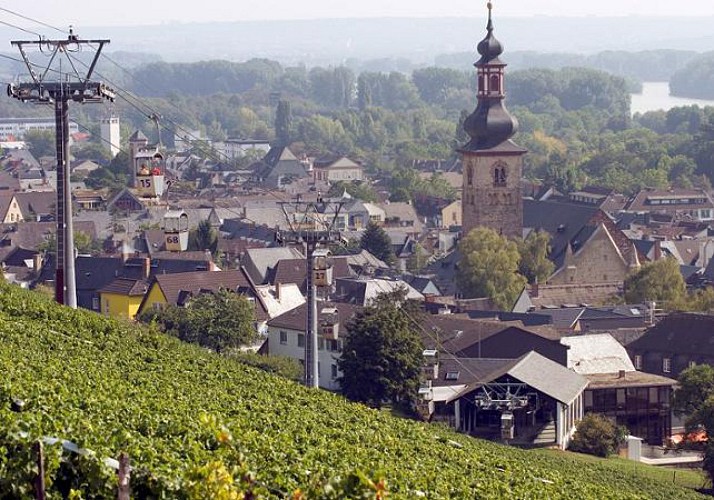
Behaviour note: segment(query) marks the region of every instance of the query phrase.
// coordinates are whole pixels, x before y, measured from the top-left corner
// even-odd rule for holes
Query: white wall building
[[[337,361],[341,355],[346,322],[359,308],[349,304],[337,303],[318,303],[318,357],[319,387],[329,390],[337,391],[340,387],[337,379],[342,375],[337,366]],[[305,354],[305,340],[307,316],[307,304],[298,307],[268,322],[268,350],[271,355],[285,356],[300,361],[304,366]]]
[[[24,138],[26,132],[33,131],[49,131],[54,132],[55,128],[55,120],[53,116],[46,118],[0,118],[0,140],[4,141],[11,140],[19,140]],[[69,131],[71,135],[80,131],[77,122],[69,121]]]

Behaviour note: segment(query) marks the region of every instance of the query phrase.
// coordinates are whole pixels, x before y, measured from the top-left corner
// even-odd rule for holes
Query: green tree
[[[215,292],[202,293],[190,300],[185,307],[171,306],[161,310],[151,310],[144,313],[139,317],[140,321],[148,323],[155,322],[167,333],[187,342],[195,343],[220,352],[237,348],[249,344],[258,338],[254,325],[254,309],[252,304],[243,296],[228,290],[221,289]]]
[[[707,364],[700,364],[688,368],[681,372],[678,378],[678,387],[674,393],[672,408],[676,416],[684,416],[687,434],[697,430],[704,430],[709,436],[714,428],[714,367]],[[710,439],[706,445],[703,468],[714,482],[714,442]]]
[[[381,260],[390,265],[395,262],[395,256],[391,241],[386,231],[371,220],[361,238],[360,243],[361,248],[368,251]]]
[[[686,296],[686,285],[680,272],[678,263],[672,258],[664,258],[657,261],[643,265],[640,269],[629,275],[624,281],[625,299],[628,303],[635,303],[647,301],[654,301],[663,303],[666,308],[680,307]]]
[[[214,254],[217,248],[218,236],[216,229],[212,227],[211,223],[207,220],[203,220],[199,222],[196,231],[191,231],[190,238],[190,247],[196,250],[208,250]]]
[[[520,261],[519,268],[519,272],[531,283],[539,282],[544,284],[554,271],[554,264],[548,257],[550,250],[550,235],[544,231],[535,231],[528,234],[526,238],[519,242]]]
[[[327,194],[327,196],[333,198],[342,196],[346,192],[354,198],[368,202],[374,202],[378,200],[377,194],[370,184],[364,181],[338,181],[331,184]]]
[[[602,457],[606,457],[616,452],[620,444],[624,443],[624,439],[628,432],[626,428],[618,426],[607,417],[601,414],[593,413],[588,413],[577,425],[577,429],[570,443],[570,450]]]
[[[406,265],[408,271],[416,274],[423,270],[424,268],[428,264],[429,256],[428,254],[421,244],[416,243],[412,255],[408,259]]]
[[[277,146],[281,147],[290,145],[292,132],[292,115],[290,102],[285,100],[280,100],[277,105],[275,121],[275,131]]]
[[[363,402],[377,408],[387,401],[409,406],[416,401],[423,362],[423,347],[418,329],[420,323],[418,305],[406,300],[406,291],[402,289],[394,292],[381,294],[367,307],[353,317],[347,324],[342,355],[338,362],[338,366],[343,375],[340,379],[341,389],[345,396],[352,400]]]
[[[55,156],[56,152],[55,145],[55,135],[53,131],[31,130],[24,133],[24,140],[28,143],[29,151],[36,159],[44,156]]]
[[[462,255],[457,276],[457,283],[461,292],[467,297],[473,298],[484,297],[490,298],[499,309],[510,310],[528,280],[518,272],[520,258],[517,243],[502,236],[492,229],[483,227],[479,227],[470,231],[460,243],[459,248]]]

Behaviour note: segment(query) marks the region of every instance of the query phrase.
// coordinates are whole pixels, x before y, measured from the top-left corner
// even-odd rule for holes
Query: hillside
[[[239,496],[218,496],[210,487],[232,486],[231,476],[264,497],[284,497],[301,490],[308,498],[353,498],[358,490],[380,490],[383,478],[392,498],[644,498],[651,499],[700,498],[694,492],[665,483],[642,479],[619,468],[563,457],[512,449],[450,432],[438,426],[407,421],[345,401],[335,395],[306,388],[133,325],[121,324],[89,312],[64,309],[35,294],[3,285],[0,291],[0,450],[9,452],[0,455],[0,498],[30,496],[32,471],[26,460],[28,443],[39,436],[57,436],[94,450],[98,457],[117,457],[122,449],[129,453],[133,466],[132,483],[134,496],[243,498]],[[55,481],[54,489],[67,492],[70,487],[83,491],[86,498],[112,494],[114,472],[102,467],[93,455],[80,459],[60,454],[58,446],[48,446],[48,478]],[[21,412],[12,411],[19,398],[25,403]]]

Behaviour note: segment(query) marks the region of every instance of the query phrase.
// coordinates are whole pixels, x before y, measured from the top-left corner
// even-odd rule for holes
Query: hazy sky
[[[122,0],[97,1],[62,0],[13,0],[0,3],[1,7],[62,28],[72,23],[81,31],[81,26],[104,26],[221,21],[280,19],[310,19],[317,18],[394,16],[403,17],[446,17],[457,16],[472,17],[483,16],[486,1],[462,0],[365,0],[345,2],[330,0]],[[639,15],[672,16],[714,16],[714,2],[708,0],[494,0],[494,15],[499,16],[616,16]],[[47,29],[18,18],[4,11],[0,11],[0,20],[45,33]]]

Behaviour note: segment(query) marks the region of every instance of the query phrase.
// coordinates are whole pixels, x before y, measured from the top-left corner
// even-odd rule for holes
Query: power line
[[[42,26],[52,29],[64,34],[69,33],[65,30],[63,30],[54,26],[13,11],[6,8],[0,7],[0,11],[3,11],[21,18],[35,23]]]
[[[95,73],[113,86],[117,96],[144,116],[161,115],[158,111],[141,99],[97,71]],[[234,160],[226,154],[210,146],[202,152],[217,163]],[[174,126],[175,131],[160,123],[161,129],[171,132],[179,131],[194,141],[200,140],[192,132],[169,118],[165,119]],[[101,57],[105,58],[145,87],[153,91],[152,87],[104,53],[101,53]],[[1,10],[38,24],[63,33],[69,33],[57,27],[7,9],[0,7]],[[276,193],[275,189],[257,188],[258,190],[284,203],[285,199]],[[167,102],[179,112],[184,113],[176,104],[169,100]],[[19,62],[24,63],[24,61],[0,54],[0,56]],[[87,46],[97,53],[97,48],[88,42]],[[75,59],[84,66],[89,67],[80,59]],[[11,27],[27,31],[12,24]],[[34,63],[30,64],[36,67],[44,67]],[[58,70],[49,70],[59,74]],[[37,36],[43,37],[33,32]],[[66,56],[70,58],[68,52]]]
[[[40,39],[44,39],[43,35],[40,34],[34,31],[29,30],[13,24],[0,20],[0,24],[19,30],[32,35],[36,36]]]

